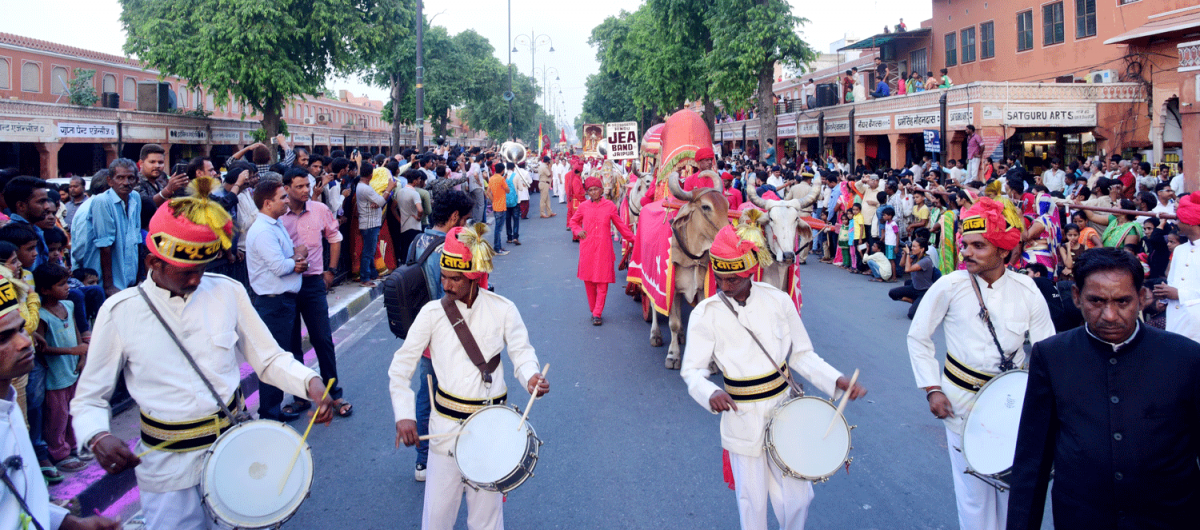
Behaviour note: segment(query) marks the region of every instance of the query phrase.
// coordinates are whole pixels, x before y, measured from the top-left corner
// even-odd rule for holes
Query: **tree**
[[[708,24],[713,41],[713,52],[706,57],[706,65],[711,83],[710,93],[731,111],[751,107],[752,97],[758,109],[760,140],[776,140],[777,122],[774,99],[774,66],[781,61],[792,67],[804,66],[816,58],[816,53],[794,30],[808,20],[793,16],[789,3],[778,0],[713,0]]]
[[[704,118],[711,129],[715,122],[715,103],[709,88],[710,81],[705,58],[713,54],[715,44],[711,33],[709,20],[714,20],[713,8],[717,0],[647,0],[653,25],[650,30],[654,32],[650,37],[658,41],[660,51],[656,54],[651,51],[649,66],[652,72],[660,74],[655,83],[669,97],[669,101],[660,101],[663,109],[674,109],[688,101],[704,102]],[[731,24],[730,29],[737,30]]]
[[[74,105],[85,106],[93,106],[99,99],[93,85],[93,81],[96,71],[90,69],[74,68],[74,78],[70,81],[69,102]]]
[[[277,134],[284,103],[295,96],[320,95],[326,79],[333,75],[350,75],[367,67],[366,58],[373,57],[409,32],[412,0],[265,0],[245,2],[222,0],[122,0],[121,22],[127,34],[125,50],[162,73],[186,79],[190,86],[206,86],[217,105],[224,105],[231,97],[261,113],[263,130],[270,136]]]
[[[518,139],[531,140],[536,144],[536,132],[539,119],[551,120],[544,123],[553,123],[552,119],[545,112],[537,102],[540,92],[532,77],[516,73],[513,78],[513,90],[515,97],[511,103],[512,107],[513,133]],[[471,128],[487,132],[494,139],[500,141],[508,140],[509,104],[502,99],[502,91],[494,91],[484,100],[469,102],[463,108],[462,116]],[[500,75],[506,76],[506,69],[501,65]],[[504,88],[506,89],[507,80],[504,76]]]

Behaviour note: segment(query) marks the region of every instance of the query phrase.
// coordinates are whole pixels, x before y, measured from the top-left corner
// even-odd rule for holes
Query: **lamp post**
[[[560,81],[560,75],[557,69],[553,67],[549,67],[547,68],[535,68],[534,71],[535,78],[540,69],[543,78],[543,82],[542,86],[545,91],[543,94],[543,108],[545,108],[554,101],[549,96],[550,92],[548,88],[548,76],[552,71],[555,78],[554,81]]]
[[[513,46],[510,52],[519,52],[517,45],[521,45],[529,48],[531,55],[531,75],[536,76],[535,58],[537,49],[545,46],[549,47],[549,52],[555,52],[551,38],[545,34],[537,34],[531,30],[531,34],[521,34],[511,39]]]

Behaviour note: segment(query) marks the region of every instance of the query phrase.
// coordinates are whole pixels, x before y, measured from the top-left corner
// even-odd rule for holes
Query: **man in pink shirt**
[[[967,150],[968,157],[967,182],[980,179],[979,170],[983,155],[984,147],[984,143],[981,136],[973,125],[967,125],[967,132],[969,136]]]
[[[332,284],[340,258],[342,236],[336,217],[326,205],[310,198],[310,184],[306,174],[293,170],[285,174],[284,181],[290,210],[279,219],[295,245],[307,247],[309,268],[302,275],[302,286],[296,298],[297,313],[289,345],[282,345],[299,361],[303,362],[300,332],[302,320],[309,333],[309,338],[317,356],[321,377],[326,384],[337,375],[335,351],[328,314],[327,291]],[[328,394],[334,402],[334,413],[346,418],[352,414],[352,405],[342,397],[343,391],[337,383]],[[311,407],[310,402],[301,398],[296,398],[286,411],[299,413]],[[325,270],[322,239],[328,241],[330,249],[330,269]]]
[[[712,170],[715,158],[713,147],[702,147],[696,150],[695,160],[699,169],[696,173],[688,177],[684,182],[682,188],[686,191],[690,191],[696,188],[703,187],[716,188],[717,184],[708,176],[698,176],[701,171]]]

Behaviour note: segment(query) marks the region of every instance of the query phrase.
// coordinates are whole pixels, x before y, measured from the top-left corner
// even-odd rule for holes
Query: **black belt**
[[[947,352],[944,370],[944,374],[951,383],[968,392],[975,393],[990,380],[996,376],[995,374],[989,374],[970,367],[959,361]]]
[[[494,398],[480,400],[466,399],[452,395],[442,390],[439,386],[436,390],[434,409],[440,414],[446,417],[457,420],[465,420],[475,412],[489,405],[502,404],[506,402],[507,393]]]
[[[747,379],[735,379],[723,376],[726,391],[735,402],[751,402],[765,400],[776,396],[784,392],[788,386],[787,382],[778,370],[768,374]],[[786,364],[780,366],[785,373],[790,373]]]
[[[145,412],[141,412],[141,438],[144,444],[151,447],[157,447],[169,441],[171,442],[159,450],[171,452],[182,452],[206,448],[215,442],[219,435],[229,429],[232,425],[230,420],[221,410],[204,418],[179,422],[171,422],[150,417]],[[244,398],[239,388],[227,406],[235,416],[244,409]]]

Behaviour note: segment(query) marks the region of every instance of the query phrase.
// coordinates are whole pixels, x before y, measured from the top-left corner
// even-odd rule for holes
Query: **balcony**
[[[1192,41],[1178,44],[1177,46],[1179,58],[1178,72],[1200,71],[1200,41]]]

